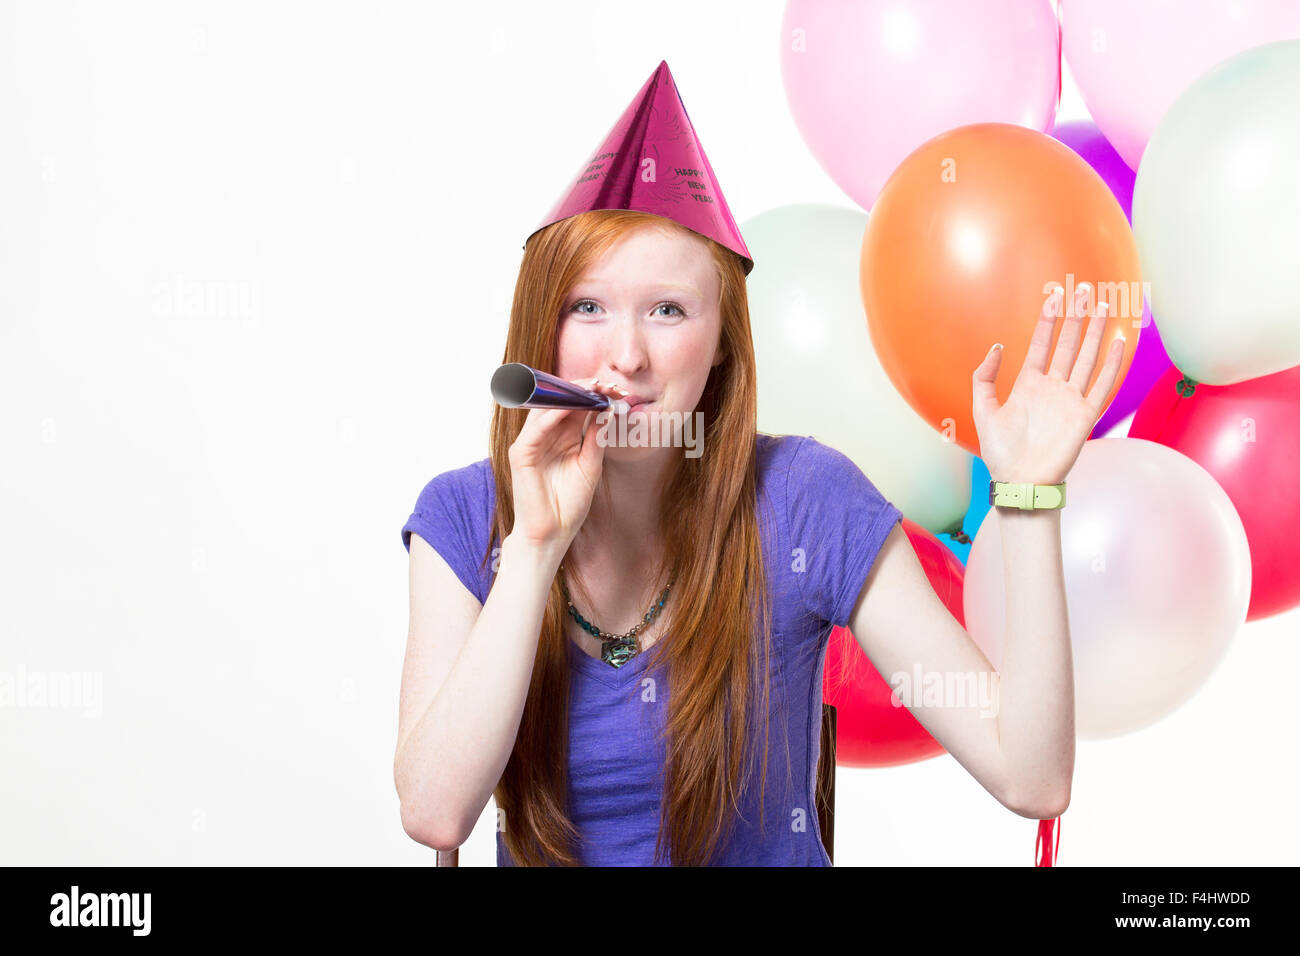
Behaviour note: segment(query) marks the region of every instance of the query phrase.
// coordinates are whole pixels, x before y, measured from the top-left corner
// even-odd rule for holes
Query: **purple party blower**
[[[490,386],[493,399],[501,405],[510,408],[548,408],[601,410],[609,407],[612,401],[608,396],[581,387],[571,382],[521,363],[509,363],[500,366],[493,375]]]

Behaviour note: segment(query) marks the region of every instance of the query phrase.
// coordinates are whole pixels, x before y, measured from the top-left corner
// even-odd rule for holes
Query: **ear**
[[[725,357],[720,343],[711,364],[715,368],[722,362]]]

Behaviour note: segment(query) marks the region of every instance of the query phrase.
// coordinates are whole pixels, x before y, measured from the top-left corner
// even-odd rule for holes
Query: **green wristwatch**
[[[989,489],[989,502],[991,506],[1029,510],[1043,510],[1064,508],[1065,503],[1065,482],[1053,485],[1040,485],[1029,483],[1001,482],[990,480]]]

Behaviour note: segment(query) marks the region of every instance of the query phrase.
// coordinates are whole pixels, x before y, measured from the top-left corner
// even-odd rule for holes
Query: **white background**
[[[500,360],[522,242],[661,59],[667,59],[738,222],[778,205],[818,201],[853,207],[805,149],[786,106],[779,72],[781,2],[313,3],[59,3],[0,4],[0,493],[0,672],[85,672],[102,680],[102,711],[25,706],[0,709],[0,862],[26,864],[431,864],[434,853],[403,834],[392,777],[399,678],[407,625],[407,557],[397,533],[428,478],[487,455],[488,378]],[[1194,700],[1154,726],[1111,742],[1079,742],[1072,803],[1062,822],[1060,864],[1289,864],[1300,848],[1293,739],[1299,611],[1243,627],[1224,662]],[[905,768],[838,772],[837,864],[1032,864],[1036,823],[1007,812],[947,755]],[[461,853],[462,866],[493,863],[492,806]],[[1087,116],[1068,75],[1060,119]]]

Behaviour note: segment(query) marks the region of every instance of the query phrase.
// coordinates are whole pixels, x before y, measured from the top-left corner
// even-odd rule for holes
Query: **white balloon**
[[[1077,736],[1103,739],[1131,732],[1159,720],[1189,699],[1210,676],[1246,617],[1251,589],[1250,554],[1244,527],[1226,492],[1201,465],[1167,446],[1142,439],[1103,438],[1087,441],[1068,477],[1066,503],[1061,515],[1062,554],[1074,669]],[[968,632],[996,669],[1000,666],[1005,628],[1005,583],[999,508],[990,509],[971,547],[964,582],[964,613]]]
[[[861,245],[869,216],[862,212],[817,203],[776,207],[744,222],[740,228],[755,261],[763,264],[748,277],[748,294],[758,372],[758,428],[766,433],[807,435],[839,450],[855,462],[879,490],[909,518],[936,534],[961,523],[970,502],[972,455],[931,428],[899,394],[880,365],[872,344],[861,299],[859,276]]]
[[[1132,222],[1144,279],[1149,283],[1152,312],[1159,317],[1161,338],[1174,366],[1197,382],[1225,386],[1300,365],[1300,241],[1296,233],[1300,207],[1300,39],[1257,46],[1224,61],[1194,82],[1160,120],[1147,147],[1135,181]]]

